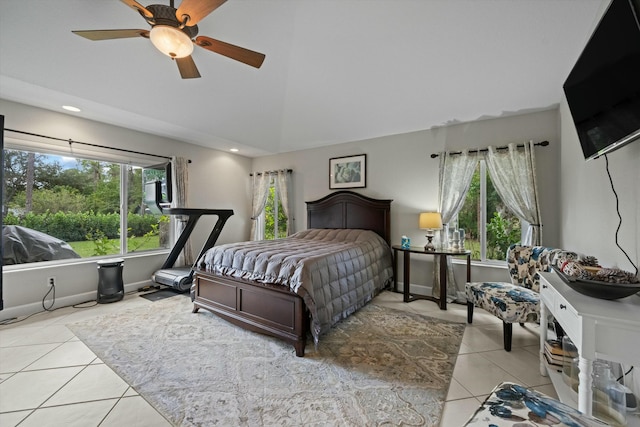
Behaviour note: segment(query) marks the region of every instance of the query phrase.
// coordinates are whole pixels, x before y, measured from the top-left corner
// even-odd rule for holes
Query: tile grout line
[[[45,404],[54,396],[74,379],[87,369],[88,365],[84,365],[85,366],[81,369],[67,381],[51,394],[42,402],[41,402],[35,410],[40,409],[44,409],[43,406]],[[74,367],[75,366],[71,366],[67,366],[63,367],[57,368],[53,368],[51,369],[56,369]],[[53,405],[50,407],[60,406],[64,406],[62,405]],[[81,365],[74,365],[76,366],[75,367],[79,366],[83,366]],[[73,403],[77,403],[79,402],[75,402]]]

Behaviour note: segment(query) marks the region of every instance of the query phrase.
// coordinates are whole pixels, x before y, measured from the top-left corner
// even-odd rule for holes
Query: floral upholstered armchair
[[[511,283],[499,282],[473,282],[465,284],[465,289],[467,300],[467,322],[472,323],[473,312],[474,306],[480,307],[503,321],[503,333],[504,347],[506,351],[511,351],[512,323],[537,323],[539,319],[540,307],[539,288],[540,277],[539,272],[551,271],[551,263],[556,254],[562,250],[549,248],[542,246],[526,246],[514,244],[510,246],[507,252],[507,261],[511,278]]]

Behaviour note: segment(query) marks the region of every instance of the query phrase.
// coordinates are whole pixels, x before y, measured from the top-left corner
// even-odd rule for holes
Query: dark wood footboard
[[[270,285],[218,275],[195,268],[192,290],[195,314],[200,308],[208,310],[243,328],[279,338],[294,345],[297,357],[304,357],[306,339],[310,324],[309,314],[302,298],[281,285]],[[337,191],[315,201],[307,202],[307,228],[340,228],[373,230],[389,244],[390,240],[390,207],[392,200],[375,199],[350,191]]]
[[[278,285],[262,284],[234,278],[220,276],[201,270],[195,270],[192,292],[195,313],[201,308],[208,310],[229,321],[246,329],[276,337],[295,346],[296,356],[300,357],[304,356],[307,333],[309,329],[309,315],[302,298],[285,287]]]

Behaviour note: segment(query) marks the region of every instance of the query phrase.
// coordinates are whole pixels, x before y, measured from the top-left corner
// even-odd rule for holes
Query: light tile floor
[[[153,303],[132,293],[120,302],[79,309],[70,307],[37,314],[21,322],[0,327],[0,426],[80,426],[146,426],[153,427],[170,426],[169,422],[75,337],[65,325],[120,310],[144,306]],[[442,427],[462,426],[497,383],[507,380],[530,386],[550,396],[557,396],[548,377],[539,376],[537,355],[539,337],[537,327],[528,325],[524,328],[514,325],[512,350],[509,354],[502,348],[502,323],[481,309],[475,309],[473,325],[467,325],[455,368],[441,423]],[[399,309],[453,321],[466,322],[466,305],[450,304],[447,311],[441,311],[434,302],[420,300],[403,304],[401,294],[385,292],[376,298],[376,303]]]

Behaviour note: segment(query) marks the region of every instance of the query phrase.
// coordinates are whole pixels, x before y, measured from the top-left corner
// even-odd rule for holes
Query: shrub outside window
[[[454,220],[454,227],[449,227],[450,231],[456,226],[465,230],[465,248],[472,251],[472,260],[487,261],[499,261],[504,262],[506,258],[506,251],[510,245],[521,241],[525,224],[507,208],[494,187],[487,172],[484,160],[480,160],[473,177],[463,206]]]
[[[264,240],[270,240],[287,237],[287,218],[282,207],[277,186],[276,187],[274,177],[272,177],[270,183],[269,192],[262,218],[264,222]]]

